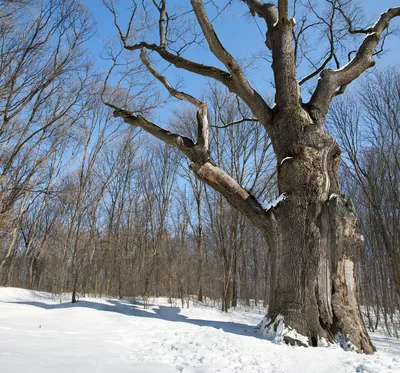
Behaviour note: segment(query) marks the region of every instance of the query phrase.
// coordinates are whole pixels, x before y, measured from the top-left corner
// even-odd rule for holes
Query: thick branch
[[[196,177],[218,192],[225,197],[229,204],[242,213],[264,234],[272,231],[274,226],[273,227],[272,211],[266,212],[255,198],[235,180],[221,169],[209,162],[203,163],[205,164],[199,165],[193,162],[190,166]]]
[[[211,52],[224,64],[231,74],[233,76],[239,77],[239,74],[243,76],[243,73],[239,65],[229,52],[225,49],[217,36],[213,27],[205,11],[204,6],[202,0],[191,0],[191,4],[198,22],[201,28],[210,48]]]
[[[268,112],[268,117],[270,110],[264,100],[253,88],[248,81],[243,71],[240,66],[230,53],[224,48],[217,35],[206,13],[202,0],[191,0],[192,7],[198,22],[202,30],[211,51],[227,68],[231,75],[234,88],[232,91],[236,93],[251,109],[256,116],[260,116],[263,120],[264,124],[269,118],[265,118]]]
[[[274,74],[276,93],[275,100],[277,107],[286,107],[300,104],[300,92],[296,74],[296,66],[295,55],[293,47],[293,31],[294,21],[288,17],[288,4],[287,0],[280,0],[278,3],[278,11],[272,3],[263,4],[258,0],[242,0],[248,5],[252,14],[264,19],[267,25],[268,29],[266,36],[266,45],[272,52],[272,67]]]
[[[125,49],[133,51],[134,50],[139,50],[143,48],[157,52],[165,61],[169,62],[178,68],[181,68],[196,74],[215,79],[219,81],[230,89],[234,88],[232,81],[231,75],[229,73],[215,67],[205,65],[188,60],[182,57],[172,53],[168,51],[164,48],[155,44],[151,44],[146,42],[141,42],[134,45],[124,45]]]
[[[367,35],[352,60],[340,69],[336,70],[327,69],[322,71],[320,77],[317,87],[309,103],[310,114],[316,123],[322,124],[329,108],[329,106],[339,87],[346,86],[375,64],[373,57],[375,49],[379,42],[383,33],[389,25],[389,22],[394,18],[400,16],[400,7],[391,8],[381,15],[378,21],[370,29],[371,32]]]
[[[207,109],[207,105],[205,102],[201,102],[201,104],[198,109],[197,113],[198,131],[198,138],[197,145],[204,149],[204,151],[208,153],[209,149],[209,126]]]
[[[131,125],[135,127],[139,127],[160,140],[167,144],[175,147],[178,149],[192,161],[198,161],[200,157],[197,151],[196,151],[194,142],[190,139],[184,136],[179,135],[166,130],[158,126],[150,121],[144,117],[140,115],[133,115],[133,113],[127,110],[119,109],[115,109],[115,106],[111,105],[107,105],[114,109],[113,116],[123,118],[124,122]]]
[[[160,14],[159,21],[159,28],[160,46],[165,48],[166,44],[166,36],[167,38],[166,32],[167,34],[166,27],[166,19],[167,15],[166,8],[166,0],[161,0],[161,6],[158,5],[155,0],[153,0],[153,2],[157,8]]]
[[[278,0],[278,11],[279,17],[280,19],[285,18],[287,19],[288,17],[288,0]]]

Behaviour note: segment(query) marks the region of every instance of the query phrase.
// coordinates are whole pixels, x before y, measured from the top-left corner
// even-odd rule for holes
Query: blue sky
[[[254,54],[258,54],[266,50],[263,36],[259,29],[266,31],[262,19],[253,19],[249,14],[246,6],[238,0],[233,0],[233,6],[229,8],[229,12],[224,12],[217,16],[215,9],[210,3],[207,7],[210,19],[215,19],[214,26],[220,39],[227,50],[238,59],[250,59]],[[97,33],[90,47],[94,58],[98,61],[99,68],[106,68],[106,63],[100,59],[105,43],[116,38],[116,31],[113,25],[111,16],[99,0],[86,0],[86,4],[97,24]],[[272,72],[269,61],[259,59],[255,63],[253,69],[247,70],[247,76],[255,88],[262,94],[274,94],[271,86]],[[183,71],[172,66],[166,70],[165,74],[172,83],[183,78],[183,86],[185,90],[194,95],[201,96],[207,84],[207,79]],[[364,11],[363,18],[367,21],[365,25],[371,25],[377,20],[380,14],[388,8],[400,5],[398,0],[386,0],[380,1],[366,0],[357,2]],[[387,51],[377,62],[377,66],[394,65],[398,63],[400,55],[399,36],[390,36],[386,46]],[[220,67],[219,63],[206,48],[193,45],[185,51],[184,56],[195,61]],[[169,2],[172,6],[177,5],[182,6],[181,13],[190,7],[190,0],[170,0]],[[315,54],[319,51],[318,47],[322,44],[318,35],[311,35],[310,44],[315,46]],[[167,122],[167,112],[164,108],[158,116],[162,124]],[[228,2],[225,0],[216,0],[219,5],[223,6]],[[118,1],[123,7],[129,1]],[[323,4],[323,0],[314,0],[314,3]],[[301,78],[302,73],[307,73],[300,70],[297,77]],[[159,69],[165,68],[166,64],[160,64]],[[400,26],[400,21],[395,22]],[[176,103],[171,105],[176,108]],[[123,12],[122,17],[127,16]]]

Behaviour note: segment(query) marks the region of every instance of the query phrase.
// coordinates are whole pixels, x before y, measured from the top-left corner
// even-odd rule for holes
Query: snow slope
[[[198,306],[187,309],[172,307],[163,299],[158,299],[150,309],[144,309],[141,305],[113,299],[83,299],[75,305],[54,300],[51,294],[12,288],[0,288],[0,373],[97,372],[139,373],[146,372],[241,372],[274,372],[278,373],[303,372],[344,372],[371,373],[400,372],[400,342],[377,334],[372,336],[378,351],[374,356],[366,356],[344,351],[338,348],[306,348],[277,345],[260,337],[252,328],[263,316],[255,312],[232,312],[224,314],[212,307]]]

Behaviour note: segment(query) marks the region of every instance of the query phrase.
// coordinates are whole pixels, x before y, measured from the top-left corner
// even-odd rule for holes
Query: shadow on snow
[[[98,303],[94,301],[89,301],[81,300],[74,304],[70,302],[50,304],[38,301],[13,301],[8,303],[22,304],[41,308],[47,310],[75,308],[85,308],[94,309],[100,311],[117,313],[123,315],[137,317],[151,318],[168,321],[188,323],[202,327],[211,327],[217,329],[221,329],[225,332],[243,336],[256,337],[254,338],[265,339],[260,334],[256,332],[253,325],[241,323],[224,321],[216,321],[200,319],[193,319],[181,314],[179,307],[167,306],[157,306],[147,305],[153,308],[144,309],[144,304],[139,302],[131,303],[126,301],[112,300],[106,300],[107,303]]]

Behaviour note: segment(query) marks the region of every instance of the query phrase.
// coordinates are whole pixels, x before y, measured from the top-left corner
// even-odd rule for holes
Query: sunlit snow
[[[259,373],[324,372],[366,372],[393,373],[400,372],[400,342],[386,337],[382,334],[371,334],[378,351],[374,356],[368,356],[344,351],[339,348],[305,348],[275,344],[255,332],[253,326],[260,322],[266,310],[259,308],[247,309],[243,308],[224,314],[213,306],[190,302],[190,308],[183,309],[168,303],[166,298],[154,299],[151,307],[145,310],[140,302],[131,302],[126,300],[82,298],[74,305],[49,294],[14,288],[0,288],[0,373],[60,373],[161,372],[182,372],[186,373],[215,372]]]
[[[262,208],[267,211],[272,208],[276,207],[279,203],[280,202],[286,199],[286,197],[285,193],[283,193],[281,194],[273,200],[271,201],[265,201],[261,203]]]

